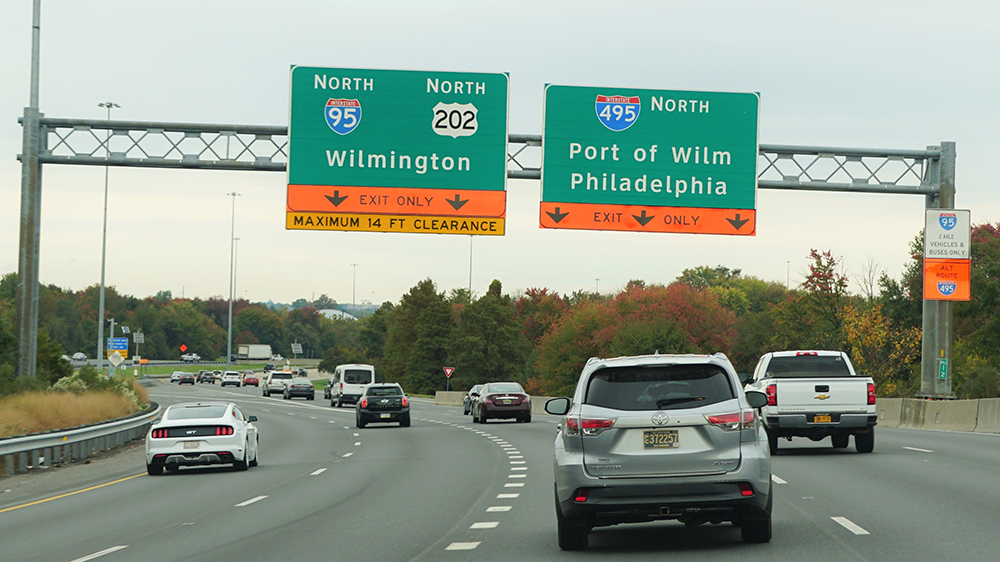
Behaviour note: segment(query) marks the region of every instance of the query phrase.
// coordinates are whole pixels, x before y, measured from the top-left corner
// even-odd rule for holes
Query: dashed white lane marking
[[[355,441],[354,446],[360,446],[361,444],[361,442],[356,442]]]
[[[903,449],[920,452],[928,453],[932,453],[935,451],[926,449],[911,447],[905,447],[904,445]]]
[[[448,551],[469,550],[473,550],[479,546],[480,542],[476,541],[477,542],[454,542],[448,545],[445,550]]]
[[[777,476],[772,474],[771,479],[774,483],[779,484],[787,484],[787,481]]]
[[[350,429],[350,426],[343,426],[344,429]]]
[[[526,474],[510,474],[509,473],[508,478],[526,478]]]
[[[513,465],[526,464],[526,461],[520,460],[513,460],[509,463]]]
[[[527,469],[527,467],[511,467],[511,470],[514,471],[526,471]]]
[[[518,498],[520,494],[518,493],[502,493],[497,495],[497,499],[511,499]]]
[[[353,436],[358,437],[359,435],[359,433],[353,433]]]
[[[506,483],[505,482],[504,487],[524,487],[526,483],[519,482],[517,483]]]
[[[266,412],[270,412],[272,410],[266,409],[262,409],[262,411]]]
[[[128,545],[118,545],[83,557],[77,558],[70,562],[84,562],[95,559],[108,554],[124,549],[128,547]]]
[[[295,416],[295,414],[293,413],[288,413],[287,415],[291,416]]]
[[[472,524],[469,528],[472,529],[489,529],[496,528],[499,524],[499,522],[477,522]]]
[[[870,533],[866,530],[844,517],[831,517],[832,520],[844,527],[856,535],[869,535]]]
[[[321,468],[309,474],[312,476],[315,476],[321,474],[327,470],[327,468]]]
[[[261,495],[243,502],[235,505],[234,507],[243,507],[254,503],[262,500],[268,497],[267,495]]]
[[[520,459],[524,458],[523,455],[511,455],[507,458],[512,459]]]
[[[511,510],[513,506],[491,506],[486,509],[487,512],[506,512]]]
[[[315,419],[319,419],[318,418],[314,416],[310,416],[310,419],[317,420]]]
[[[342,455],[344,458],[349,457],[353,455],[353,452],[350,452],[343,455]]]
[[[509,455],[516,455],[520,454],[520,451],[516,450],[505,450],[505,452]]]
[[[329,420],[329,423],[333,424],[338,422],[335,421],[337,420]]]

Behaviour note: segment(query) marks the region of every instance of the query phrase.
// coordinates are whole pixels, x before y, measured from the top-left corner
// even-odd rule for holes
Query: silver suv
[[[763,392],[745,392],[732,365],[723,353],[712,355],[653,355],[589,360],[581,374],[572,398],[555,398],[545,403],[547,413],[563,416],[555,444],[555,496],[559,545],[564,551],[586,548],[591,528],[618,524],[673,519],[691,526],[729,521],[740,527],[744,542],[768,542],[771,537],[771,477],[768,441],[756,410],[768,401]]]

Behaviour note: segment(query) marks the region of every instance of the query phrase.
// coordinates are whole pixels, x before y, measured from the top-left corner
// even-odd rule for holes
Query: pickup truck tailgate
[[[781,379],[778,384],[777,409],[778,414],[820,411],[838,413],[866,412],[868,395],[867,380],[863,378],[842,378],[824,377],[822,378],[807,378]]]

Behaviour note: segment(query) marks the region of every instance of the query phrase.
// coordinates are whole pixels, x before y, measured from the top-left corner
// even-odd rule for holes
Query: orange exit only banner
[[[541,228],[591,230],[735,235],[740,236],[755,236],[756,212],[752,209],[726,209],[593,204],[542,202],[540,209],[540,224]]]
[[[926,300],[969,301],[971,297],[971,261],[966,259],[930,259],[924,258],[924,291],[923,298]]]
[[[289,184],[287,192],[287,212],[387,214],[398,215],[477,217],[502,218],[506,215],[506,191],[428,189],[424,188],[400,188],[341,186],[316,186]]]

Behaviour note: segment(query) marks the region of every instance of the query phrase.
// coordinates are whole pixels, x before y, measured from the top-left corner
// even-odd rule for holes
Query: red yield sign
[[[445,375],[446,373],[446,377],[450,379],[455,369],[454,367],[445,367],[443,368]]]

